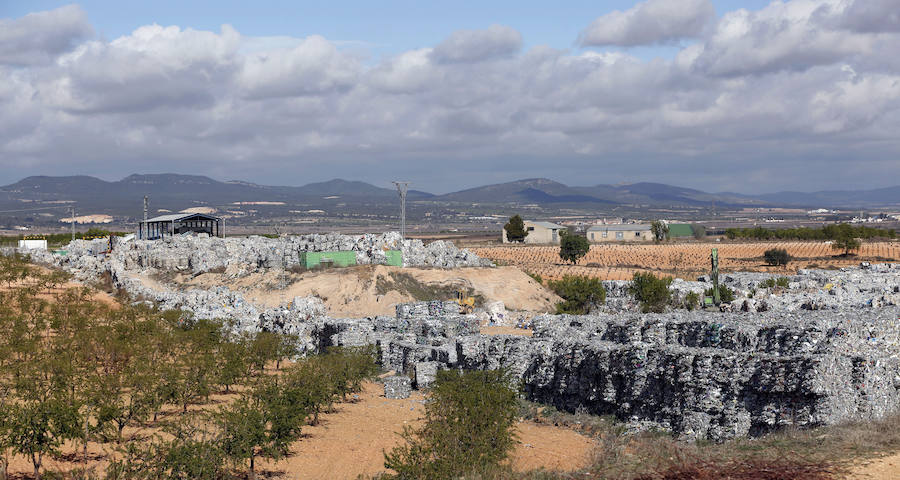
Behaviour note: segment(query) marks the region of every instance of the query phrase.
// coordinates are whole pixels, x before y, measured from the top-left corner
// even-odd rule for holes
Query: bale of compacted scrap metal
[[[408,376],[396,375],[387,377],[384,380],[384,394],[386,398],[393,399],[404,399],[409,398],[412,389],[411,386],[411,381]]]

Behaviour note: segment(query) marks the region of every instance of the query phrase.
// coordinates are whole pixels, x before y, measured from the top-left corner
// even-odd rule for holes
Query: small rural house
[[[597,243],[621,241],[653,241],[653,236],[650,224],[614,224],[612,225],[598,225],[591,227],[587,230],[587,239],[592,243]]]
[[[548,222],[532,221],[525,220],[524,224],[527,235],[523,242],[527,244],[559,244],[562,231],[566,230],[566,227]],[[503,243],[510,243],[508,239],[506,230],[502,228],[502,239]]]

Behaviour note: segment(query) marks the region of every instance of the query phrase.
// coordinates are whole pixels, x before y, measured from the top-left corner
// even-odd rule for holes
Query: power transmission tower
[[[405,239],[406,231],[406,202],[408,187],[411,182],[405,181],[394,181],[393,183],[397,189],[400,197],[401,205],[400,228],[401,239]]]

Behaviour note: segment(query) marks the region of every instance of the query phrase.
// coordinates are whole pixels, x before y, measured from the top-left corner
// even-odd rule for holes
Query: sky
[[[121,2],[90,0],[78,3],[4,0],[0,7],[0,185],[31,175],[92,175],[112,181],[132,173],[183,173],[280,185],[297,185],[339,177],[387,186],[396,179],[413,181],[413,188],[441,193],[478,185],[545,176],[574,186],[649,181],[717,191],[763,193],[784,190],[863,189],[900,185],[900,3],[896,0],[834,0],[738,1],[682,0],[537,2],[517,1],[393,2],[191,1]]]

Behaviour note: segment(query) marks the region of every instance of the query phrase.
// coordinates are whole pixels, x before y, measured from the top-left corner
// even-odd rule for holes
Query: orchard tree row
[[[350,393],[360,391],[362,381],[377,373],[372,350],[338,350],[282,364],[284,360],[296,357],[297,338],[265,332],[234,334],[220,321],[194,319],[181,311],[161,311],[147,306],[98,301],[87,288],[64,288],[65,274],[40,270],[20,257],[0,257],[0,479],[5,480],[10,457],[18,454],[32,462],[35,478],[41,479],[46,458],[61,456],[64,444],[79,444],[80,478],[142,479],[147,478],[225,478],[229,472],[246,471],[253,478],[258,457],[277,459],[286,454],[290,444],[300,438],[301,428]],[[89,443],[105,444],[112,453],[104,475],[89,470]],[[230,394],[221,407],[210,404],[211,394]]]

